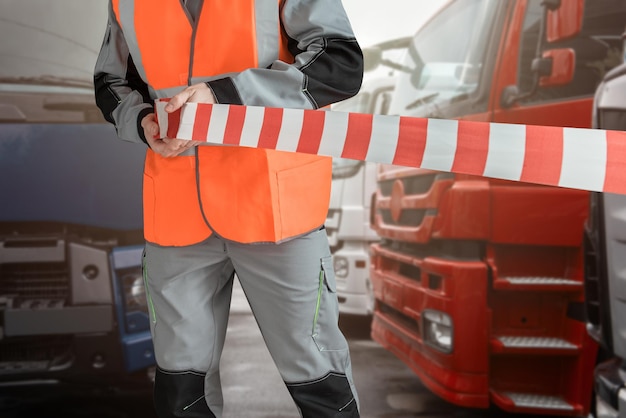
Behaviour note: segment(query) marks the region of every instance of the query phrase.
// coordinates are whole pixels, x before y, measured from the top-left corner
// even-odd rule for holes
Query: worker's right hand
[[[199,144],[201,142],[195,141],[166,138],[158,138],[159,132],[159,128],[154,113],[150,113],[143,118],[141,122],[145,137],[151,149],[164,157],[174,157],[187,150]]]

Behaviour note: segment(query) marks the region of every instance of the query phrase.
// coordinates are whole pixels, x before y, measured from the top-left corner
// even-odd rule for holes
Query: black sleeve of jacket
[[[355,37],[348,18],[340,0],[283,0],[280,4],[279,14],[282,35],[286,37],[288,50],[294,58],[293,62],[286,62],[276,58],[273,62],[262,62],[260,68],[252,68],[217,79],[207,81],[219,103],[239,104],[257,106],[315,109],[352,97],[359,92],[363,76],[363,54]]]
[[[361,48],[355,39],[329,38],[324,40],[324,46],[310,63],[301,69],[305,77],[305,84],[303,90],[315,108],[323,107],[328,105],[351,97],[357,94],[361,86],[363,73],[363,56]],[[223,78],[207,82],[219,103],[238,104],[244,104],[231,78]],[[296,40],[289,38],[288,45],[289,50],[294,56],[306,52],[298,49]]]
[[[121,100],[117,93],[111,87],[113,83],[109,81],[109,76],[105,73],[97,73],[94,77],[94,83],[96,104],[100,109],[105,119],[109,122],[115,125],[115,121],[112,114],[119,104]],[[127,86],[131,89],[137,91],[141,94],[144,103],[154,106],[154,102],[150,97],[147,84],[140,77],[131,56],[127,56],[127,69],[125,78]],[[153,112],[152,110],[147,108],[140,111],[137,118],[137,131],[142,141],[147,144],[147,142],[141,124],[141,120],[147,115]]]
[[[124,140],[137,143],[147,143],[141,125],[141,120],[154,109],[154,103],[150,96],[149,89],[140,76],[130,54],[123,32],[116,19],[111,2],[109,2],[109,17],[107,27],[94,69],[94,90],[96,102],[106,120],[113,124],[119,137]]]
[[[323,48],[310,63],[300,70],[306,75],[307,84],[305,90],[318,107],[323,107],[335,102],[349,98],[357,94],[361,86],[363,73],[363,53],[356,39],[325,38]],[[290,38],[288,44],[289,50],[294,56],[302,52],[297,47],[298,42]]]
[[[223,78],[221,79],[213,80],[206,83],[212,90],[217,102],[218,103],[227,104],[244,105],[243,101],[239,95],[235,86],[233,83],[231,78]]]

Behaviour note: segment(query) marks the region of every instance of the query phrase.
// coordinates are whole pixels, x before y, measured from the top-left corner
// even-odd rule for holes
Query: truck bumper
[[[374,300],[373,291],[369,276],[369,242],[360,241],[355,243],[347,241],[342,249],[333,254],[337,285],[337,294],[339,302],[339,311],[344,314],[364,316],[369,316],[373,314]]]
[[[486,301],[486,292],[488,276],[487,266],[481,261],[450,261],[434,258],[421,259],[402,254],[374,245],[372,249],[373,257],[371,274],[376,300],[376,304],[372,326],[372,338],[396,355],[416,373],[427,388],[447,401],[464,407],[487,408],[490,403],[488,358],[489,360],[488,327],[490,319]],[[434,334],[442,335],[447,333],[449,338],[433,339]],[[393,268],[395,261],[405,267]]]
[[[366,294],[352,294],[338,291],[339,308],[340,314],[356,315],[361,316],[368,316],[372,315],[373,303],[370,296]]]
[[[378,312],[375,312],[372,324],[372,337],[386,349],[392,352],[412,369],[428,389],[446,401],[465,407],[478,408],[488,408],[490,403],[487,374],[469,373],[454,369],[436,362],[427,354],[430,349],[423,344],[421,340],[412,335],[411,331],[396,323]]]

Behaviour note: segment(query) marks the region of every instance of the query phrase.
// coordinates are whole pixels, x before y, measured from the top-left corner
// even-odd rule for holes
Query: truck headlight
[[[348,276],[349,270],[349,262],[347,258],[339,256],[340,257],[334,256],[333,259],[333,265],[336,277],[345,278]]]
[[[147,312],[147,308],[148,306],[143,277],[141,271],[137,271],[136,273],[128,273],[122,277],[123,282],[125,297],[126,312],[139,311]]]
[[[443,312],[431,310],[423,311],[422,318],[423,341],[434,348],[445,353],[451,353],[453,350],[453,324],[450,316]]]

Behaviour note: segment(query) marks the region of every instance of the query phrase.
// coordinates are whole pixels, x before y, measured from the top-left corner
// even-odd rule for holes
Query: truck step
[[[526,353],[533,352],[537,354],[558,354],[573,355],[577,354],[579,350],[578,346],[566,340],[560,338],[550,337],[522,336],[498,336],[491,340],[491,348],[493,353],[517,353],[522,352]]]
[[[521,276],[519,277],[505,277],[494,280],[494,288],[500,290],[542,291],[581,291],[583,288],[583,283],[578,281],[564,278],[550,277],[535,277]]]
[[[511,401],[516,409],[536,409],[560,411],[572,411],[576,408],[561,397],[535,394],[510,392],[502,392],[501,394]]]

